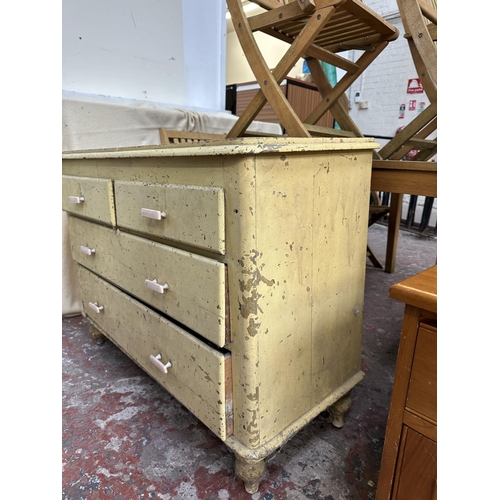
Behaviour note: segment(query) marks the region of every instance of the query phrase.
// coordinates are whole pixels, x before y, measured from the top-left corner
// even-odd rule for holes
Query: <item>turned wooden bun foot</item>
[[[236,475],[244,482],[245,490],[251,494],[258,492],[260,482],[264,475],[265,471],[265,460],[263,459],[259,461],[245,461],[237,456],[236,455],[235,468]]]
[[[343,396],[336,402],[329,407],[328,408],[329,413],[332,420],[333,426],[337,428],[342,428],[345,420],[345,416],[351,405],[351,397],[350,392]]]
[[[97,344],[102,344],[106,339],[106,338],[97,328],[90,324],[89,325],[89,332],[90,334]]]

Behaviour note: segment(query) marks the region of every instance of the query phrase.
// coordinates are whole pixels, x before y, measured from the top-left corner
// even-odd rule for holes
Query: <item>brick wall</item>
[[[380,136],[393,137],[399,127],[407,125],[418,114],[422,102],[426,108],[429,104],[429,100],[425,94],[407,94],[408,79],[418,77],[404,34],[404,30],[399,14],[395,18],[388,18],[389,22],[398,28],[400,34],[398,39],[390,43],[387,47],[352,86],[347,93],[350,103],[350,115],[363,133],[368,136]],[[360,103],[356,104],[354,100],[356,92],[360,93]],[[416,101],[415,110],[410,110],[410,100]],[[400,106],[405,105],[404,116],[400,117]],[[377,138],[382,146],[386,143],[387,139]],[[369,107],[362,109],[363,102],[367,103]]]

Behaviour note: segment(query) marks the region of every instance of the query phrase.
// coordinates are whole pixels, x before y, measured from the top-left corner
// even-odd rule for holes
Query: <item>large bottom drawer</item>
[[[224,354],[214,349],[83,267],[78,265],[84,315],[92,322],[130,357],[218,436],[223,440],[233,432],[231,359],[230,354]]]

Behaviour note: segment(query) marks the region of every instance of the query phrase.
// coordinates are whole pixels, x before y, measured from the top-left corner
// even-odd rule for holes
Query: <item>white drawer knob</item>
[[[99,314],[104,308],[104,306],[100,306],[97,301],[96,303],[89,302],[88,305],[93,311]]]
[[[80,246],[80,251],[86,255],[92,256],[92,255],[96,253],[96,250],[92,248],[87,247],[88,246],[83,246]]]
[[[85,200],[84,196],[69,196],[68,199],[69,203],[75,204],[79,204],[84,202]]]
[[[158,293],[164,293],[165,290],[168,290],[169,287],[167,283],[163,284],[158,283],[156,279],[152,280],[146,279],[145,282],[145,286],[150,289]]]
[[[161,359],[161,354],[156,355],[158,356],[150,355],[150,359],[151,363],[163,373],[168,373],[168,368],[172,367],[172,363],[169,361],[165,364],[164,364],[160,361]]]
[[[166,213],[158,210],[154,210],[145,208],[141,208],[141,216],[152,219],[157,220],[161,220],[161,219],[166,217]]]

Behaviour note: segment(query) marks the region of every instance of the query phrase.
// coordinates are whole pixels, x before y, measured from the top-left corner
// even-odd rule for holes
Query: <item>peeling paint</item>
[[[249,324],[247,328],[247,330],[250,336],[253,337],[256,335],[257,335],[261,323],[256,321],[254,318],[250,318],[249,320]]]

